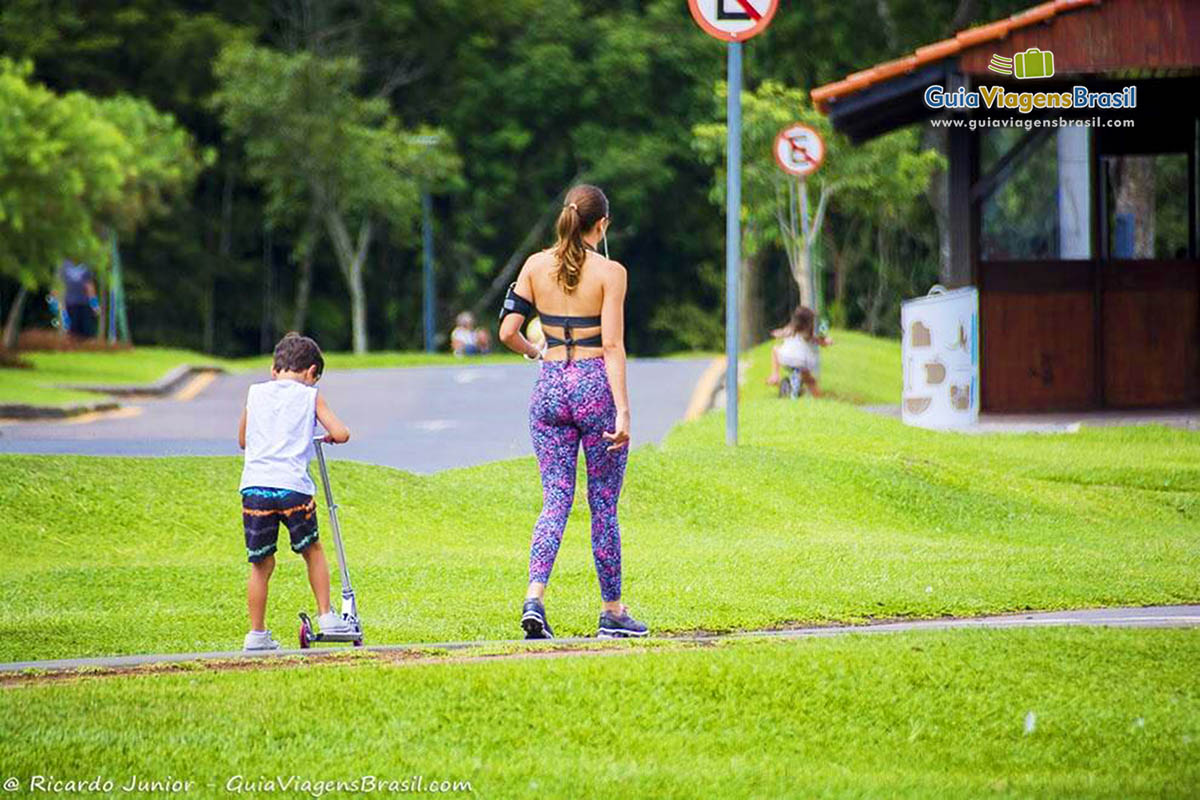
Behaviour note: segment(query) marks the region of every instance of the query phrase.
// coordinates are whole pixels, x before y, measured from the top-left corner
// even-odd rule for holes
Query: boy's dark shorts
[[[318,540],[317,518],[313,496],[289,490],[260,487],[249,487],[242,490],[243,518],[246,548],[249,562],[257,563],[276,551],[280,521],[288,528],[292,551],[299,553]]]

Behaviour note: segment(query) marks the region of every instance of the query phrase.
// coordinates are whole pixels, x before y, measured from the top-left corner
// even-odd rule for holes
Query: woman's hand
[[[603,433],[603,438],[611,443],[607,450],[611,452],[627,446],[630,439],[629,431],[631,423],[629,410],[617,411],[615,426],[615,431],[611,433],[607,432]]]

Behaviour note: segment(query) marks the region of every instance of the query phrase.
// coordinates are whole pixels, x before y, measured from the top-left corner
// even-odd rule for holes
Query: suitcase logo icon
[[[1017,53],[1010,58],[994,54],[989,64],[988,69],[999,74],[1012,75],[1019,79],[1027,79],[1052,77],[1055,73],[1053,52],[1029,47],[1026,51]]]

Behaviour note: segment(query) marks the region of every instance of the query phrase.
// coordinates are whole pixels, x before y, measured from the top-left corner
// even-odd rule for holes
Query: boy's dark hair
[[[289,332],[278,342],[274,349],[273,364],[273,370],[280,371],[303,372],[315,365],[317,378],[322,375],[325,366],[322,351],[316,342],[312,339],[295,332]]]

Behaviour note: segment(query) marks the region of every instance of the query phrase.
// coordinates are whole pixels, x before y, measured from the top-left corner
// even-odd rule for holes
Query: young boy
[[[349,431],[325,403],[315,387],[323,372],[325,360],[315,340],[290,332],[275,346],[271,380],[251,386],[239,425],[238,444],[246,452],[240,486],[243,502],[243,521],[250,571],[247,593],[251,628],[244,641],[245,650],[275,650],[281,647],[264,625],[269,576],[273,573],[280,522],[288,528],[292,550],[302,555],[306,562],[308,578],[318,606],[318,628],[327,633],[348,633],[349,625],[330,607],[330,572],[318,535],[313,482],[308,473],[317,421],[326,429],[325,442],[345,443],[350,437]]]

